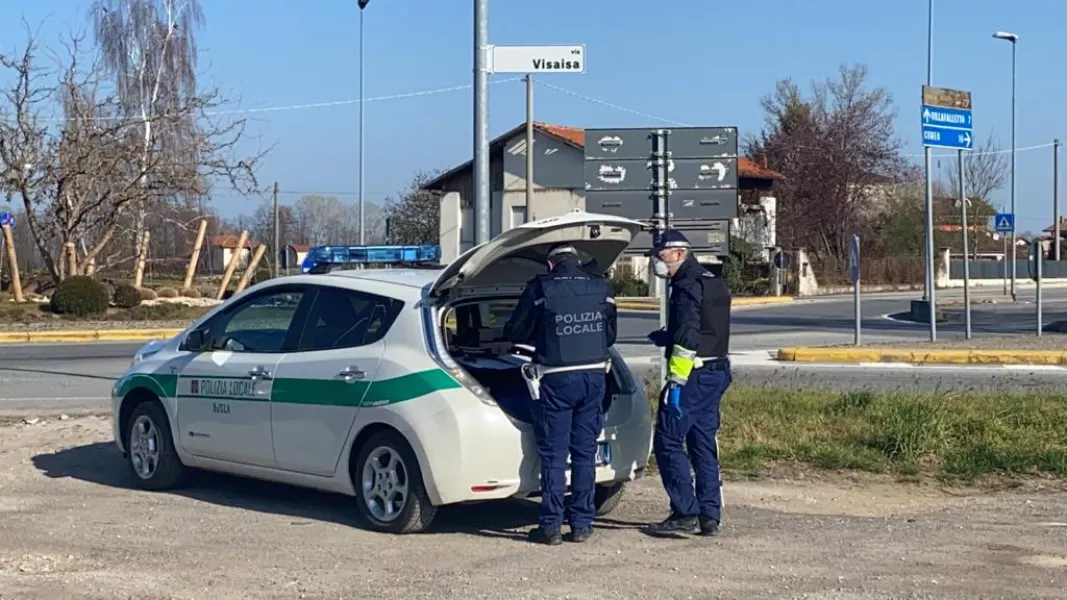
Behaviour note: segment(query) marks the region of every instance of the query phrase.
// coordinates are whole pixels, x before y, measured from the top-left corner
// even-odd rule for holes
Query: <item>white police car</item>
[[[146,343],[113,387],[114,437],[142,488],[160,490],[180,485],[187,468],[207,469],[353,495],[359,510],[375,530],[399,533],[416,532],[428,527],[438,506],[462,502],[532,496],[539,492],[539,467],[521,366],[527,361],[502,340],[502,329],[527,279],[544,270],[548,249],[561,242],[573,243],[593,270],[604,270],[616,260],[643,224],[611,216],[576,212],[519,226],[465,253],[443,270],[409,269],[353,270],[275,278],[252,287],[219,306],[171,341]],[[641,475],[650,456],[652,420],[644,389],[613,350],[605,425],[599,441],[596,503],[601,515],[617,506],[625,482]]]

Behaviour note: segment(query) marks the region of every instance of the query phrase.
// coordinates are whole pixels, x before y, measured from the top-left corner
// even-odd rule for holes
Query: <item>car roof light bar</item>
[[[442,251],[439,245],[397,245],[363,246],[328,245],[309,248],[301,266],[301,272],[306,273],[327,273],[334,268],[345,265],[359,265],[382,266],[439,264]]]

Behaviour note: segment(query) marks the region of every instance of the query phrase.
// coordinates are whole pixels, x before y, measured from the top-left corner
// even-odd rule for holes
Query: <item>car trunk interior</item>
[[[532,424],[530,408],[531,399],[519,368],[529,360],[509,352],[514,346],[503,337],[504,326],[515,308],[517,297],[497,297],[460,302],[447,309],[443,319],[444,339],[450,356],[489,392],[505,412],[514,419],[527,424]],[[613,352],[611,371],[606,374],[607,385],[604,403],[606,425],[612,425],[616,418],[626,418],[612,410],[618,395],[632,393],[633,381],[628,369],[619,356]]]

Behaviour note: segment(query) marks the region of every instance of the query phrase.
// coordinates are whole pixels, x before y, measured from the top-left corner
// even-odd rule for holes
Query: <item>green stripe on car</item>
[[[460,384],[442,369],[430,369],[397,377],[374,381],[349,383],[344,381],[295,378],[279,378],[272,381],[271,401],[280,403],[333,406],[353,406],[359,404],[366,406],[381,406],[410,400],[433,392],[459,388]],[[137,388],[145,388],[161,397],[216,399],[242,401],[262,401],[255,398],[243,397],[221,397],[177,394],[178,375],[144,374],[134,374],[116,382],[117,395],[124,396]],[[201,379],[230,379],[212,375]],[[188,376],[193,379],[200,379],[200,376]]]

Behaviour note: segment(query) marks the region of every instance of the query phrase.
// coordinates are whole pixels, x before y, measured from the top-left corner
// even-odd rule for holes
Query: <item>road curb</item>
[[[916,365],[931,364],[974,365],[1037,365],[1058,366],[1067,365],[1067,351],[1006,349],[1007,350],[946,350],[901,348],[897,349],[792,347],[779,349],[777,356],[779,361],[794,362],[843,363],[904,363]]]
[[[115,330],[67,330],[12,332],[0,332],[0,344],[35,343],[66,343],[111,341],[115,342],[134,341],[165,340],[181,333],[182,329],[117,329]]]
[[[779,297],[770,296],[766,297],[734,297],[732,300],[732,306],[749,306],[760,305],[783,304],[792,303],[795,299],[790,296],[781,296]],[[624,300],[617,300],[616,303],[617,308],[626,310],[647,311],[659,311],[659,305],[651,302],[639,302]]]

